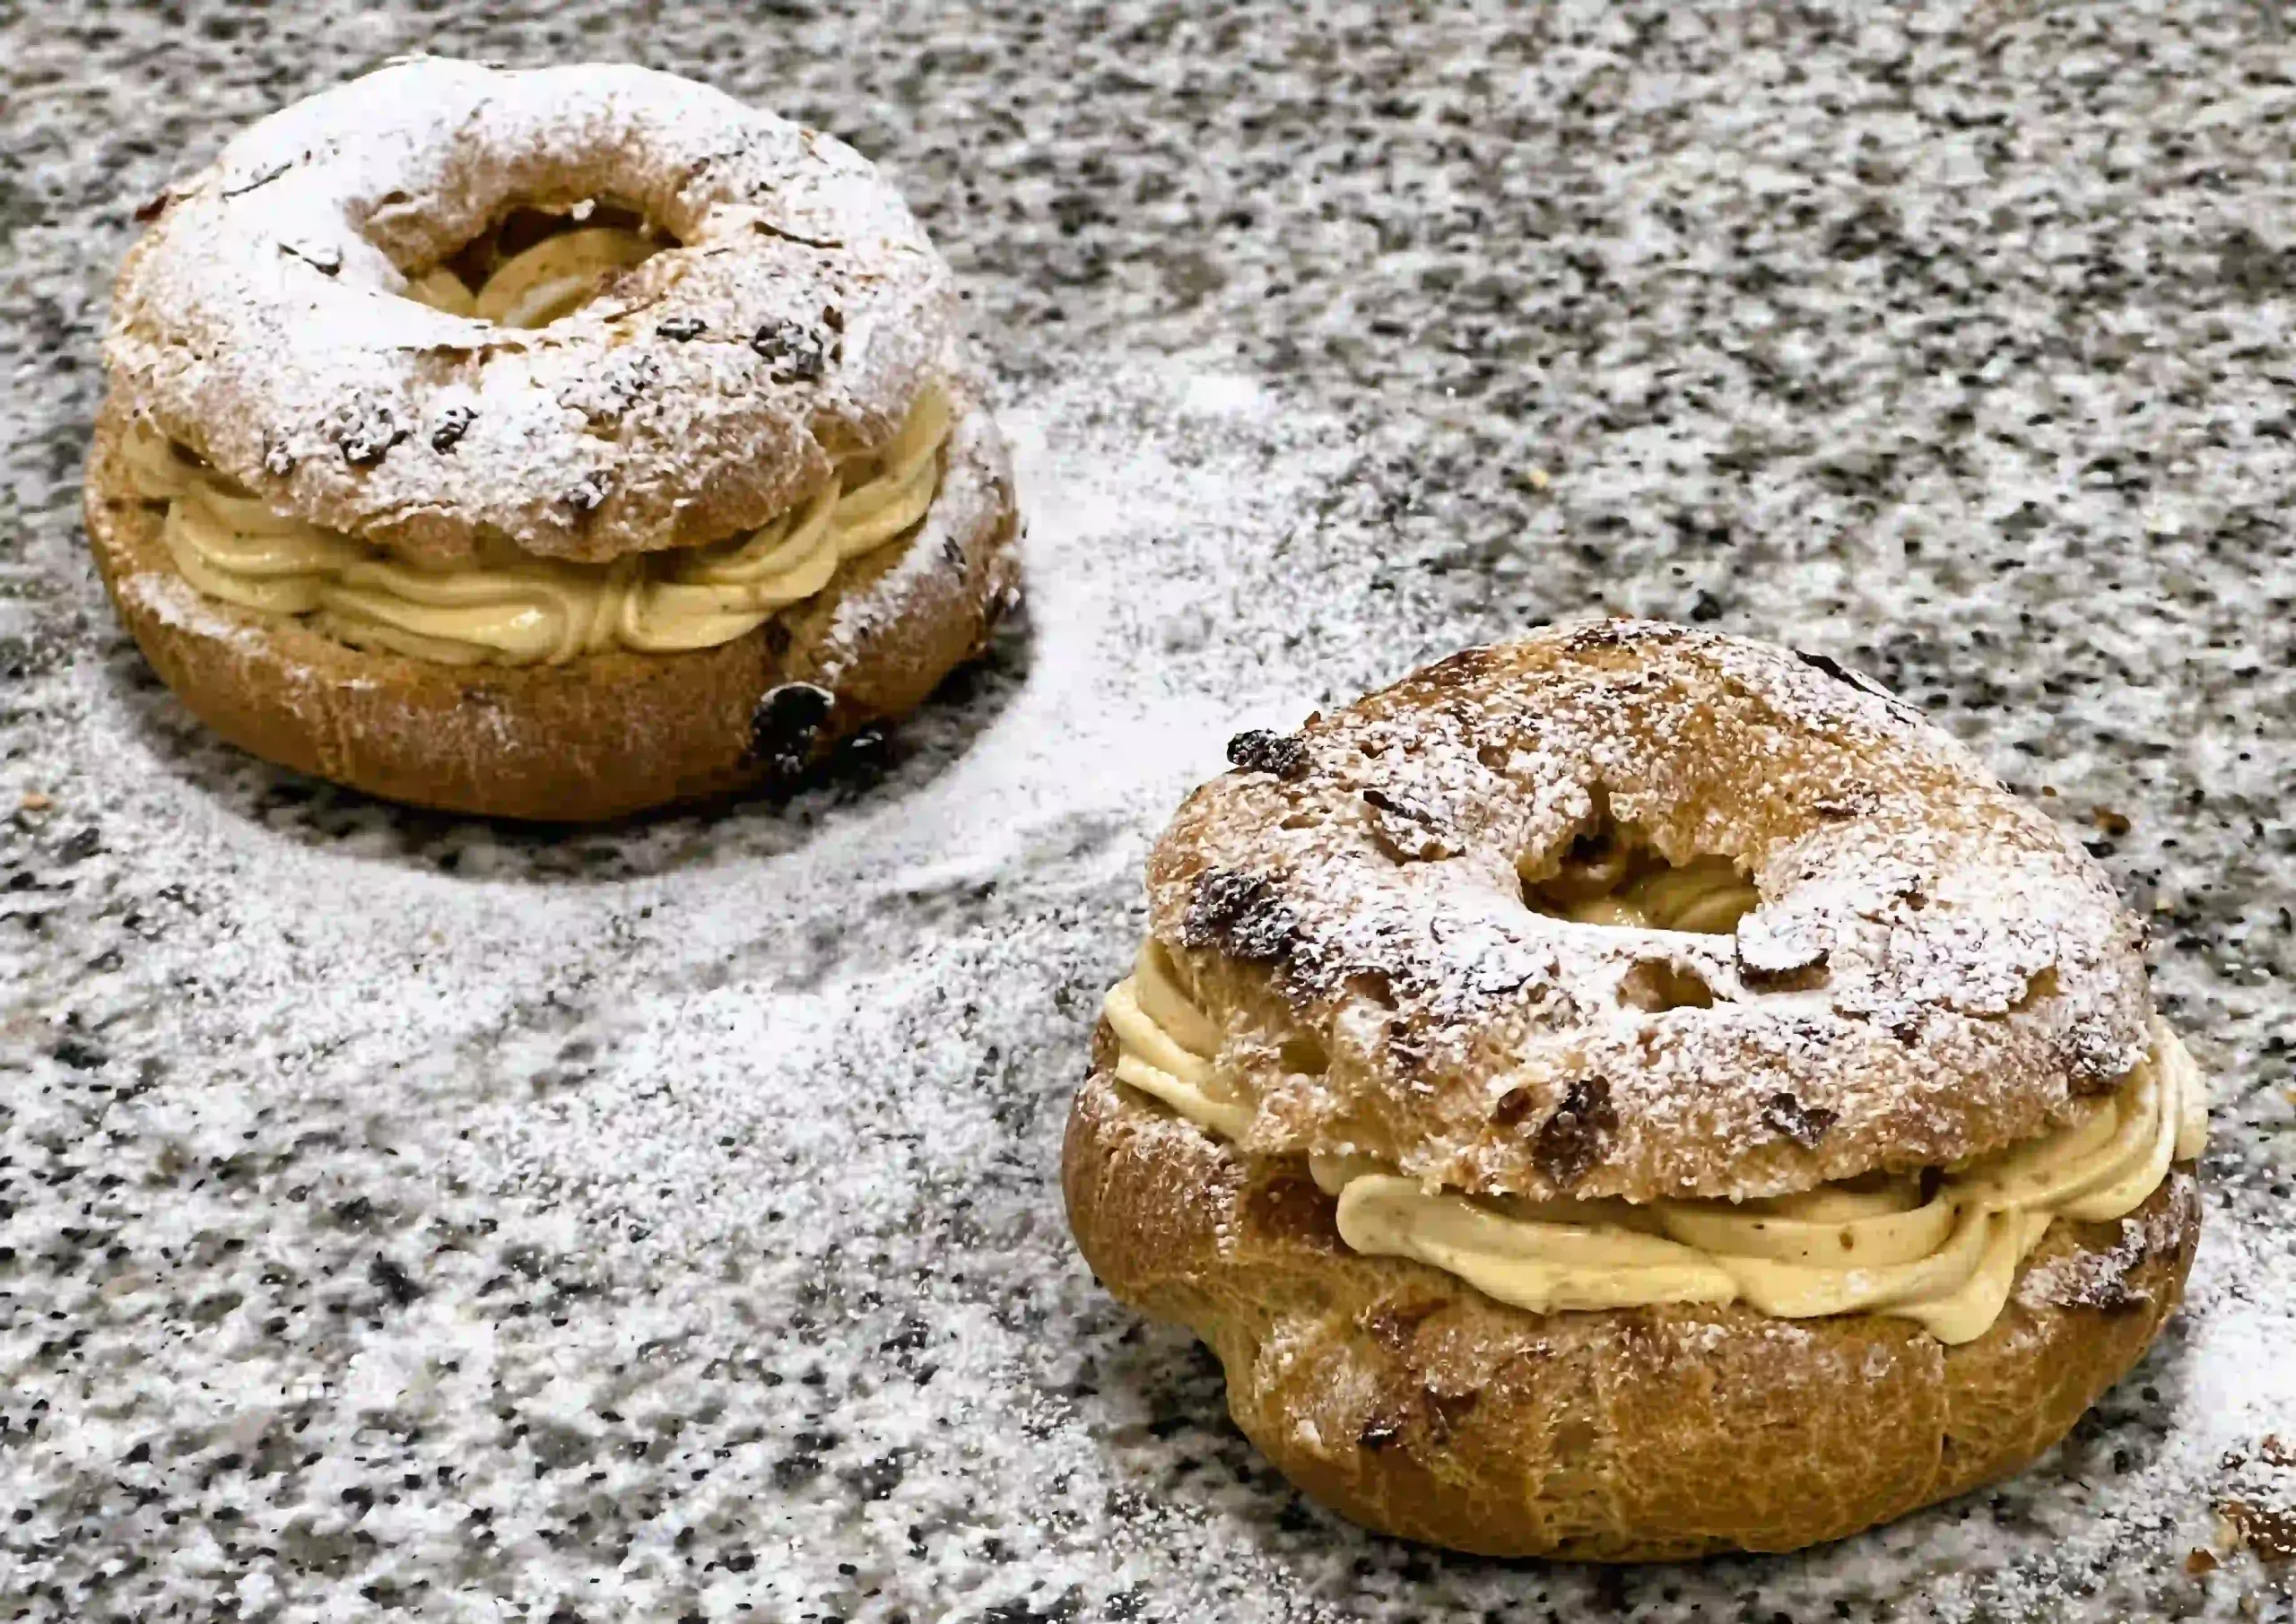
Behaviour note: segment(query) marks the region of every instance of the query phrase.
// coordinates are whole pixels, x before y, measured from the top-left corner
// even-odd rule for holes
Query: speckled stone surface
[[[1856,7],[1200,16],[1193,6],[748,8],[513,0],[481,8],[0,7],[0,1619],[1063,1620],[2023,1620],[2288,1616],[2291,1573],[2236,1547],[2296,1538],[2296,1403],[2295,1025],[2296,551],[2288,328],[2296,291],[2296,55],[2268,7],[1973,5],[1874,20]],[[1292,1496],[1227,1423],[1209,1358],[1109,1302],[1073,1255],[1051,1175],[1096,998],[1130,954],[1146,841],[1237,726],[1277,724],[1465,642],[1608,606],[1769,635],[1865,666],[1925,707],[2085,837],[2156,933],[2159,993],[2217,1081],[2207,1230],[2187,1316],[2060,1449],[2020,1480],[1823,1551],[1618,1573],[1475,1561],[1369,1538]],[[107,285],[139,204],[269,108],[417,48],[526,63],[611,56],[679,69],[843,135],[889,167],[964,278],[1022,456],[1032,611],[931,713],[792,801],[568,835],[396,812],[261,767],[205,739],[117,632],[86,559],[76,513]]]

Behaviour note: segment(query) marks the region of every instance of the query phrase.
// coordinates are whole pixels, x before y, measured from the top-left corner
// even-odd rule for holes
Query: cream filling
[[[819,594],[843,563],[891,543],[923,519],[935,497],[953,410],[944,392],[928,387],[889,445],[843,463],[830,482],[761,528],[706,547],[651,553],[597,567],[529,558],[466,569],[430,570],[393,559],[362,542],[274,512],[251,494],[138,423],[125,441],[124,460],[138,496],[167,506],[161,537],[179,571],[202,594],[254,611],[298,617],[336,640],[451,665],[556,664],[614,648],[660,654],[716,647],[746,635],[782,609]],[[548,239],[502,264],[474,297],[443,266],[409,285],[422,302],[516,326],[541,326],[586,301],[609,274],[643,256],[648,246],[639,233],[602,227]]]
[[[441,265],[409,281],[407,296],[445,312],[520,328],[543,327],[581,307],[597,294],[610,277],[650,257],[656,246],[643,231],[616,227],[594,227],[548,237],[499,265],[474,295],[452,270]]]
[[[1593,857],[1567,859],[1557,873],[1527,888],[1526,897],[1534,907],[1576,923],[1640,929],[1664,929],[1710,934],[1729,934],[1741,916],[1760,905],[1758,890],[1726,855],[1701,856],[1680,866],[1668,865],[1627,844],[1612,844]]]
[[[2180,1039],[2156,1019],[2153,1052],[2114,1097],[2076,1124],[1938,1174],[1927,1198],[1917,1176],[1870,1177],[1790,1195],[1745,1201],[1526,1200],[1467,1196],[1430,1187],[1363,1158],[1311,1158],[1312,1176],[1336,1200],[1339,1235],[1355,1252],[1413,1258],[1458,1277],[1493,1298],[1537,1313],[1676,1303],[1742,1304],[1785,1319],[1871,1311],[1911,1319],[1949,1345],[1979,1338],[2002,1313],[2019,1264],[2058,1216],[2091,1221],[2121,1218],[2142,1204],[2164,1180],[2171,1161],[2195,1159],[2206,1142],[2205,1085]],[[1222,1140],[1240,1140],[1254,1113],[1215,1073],[1222,1032],[1178,983],[1164,951],[1152,940],[1102,1007],[1120,1046],[1115,1077]]]

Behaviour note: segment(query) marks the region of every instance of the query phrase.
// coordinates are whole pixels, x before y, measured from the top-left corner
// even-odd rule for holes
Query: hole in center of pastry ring
[[[561,212],[516,206],[455,254],[408,277],[404,297],[448,314],[521,329],[543,328],[574,313],[611,290],[625,274],[659,253],[679,246],[674,237],[649,223],[641,213],[608,199],[589,199]]]
[[[1602,813],[1553,857],[1522,868],[1524,902],[1537,913],[1585,925],[1728,936],[1761,901],[1756,889],[1727,855],[1706,855],[1675,865],[1627,829]],[[1657,1007],[1711,1004],[1710,992],[1702,997],[1688,994]]]

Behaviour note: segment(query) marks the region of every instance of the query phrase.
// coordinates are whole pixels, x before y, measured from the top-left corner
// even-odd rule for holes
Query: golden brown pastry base
[[[1431,1267],[1347,1251],[1334,1229],[1334,1205],[1293,1159],[1248,1159],[1111,1081],[1113,1042],[1104,1025],[1066,1131],[1063,1176],[1070,1223],[1092,1269],[1119,1299],[1195,1330],[1222,1359],[1236,1423],[1295,1484],[1317,1499],[1371,1529],[1477,1553],[1614,1561],[1675,1559],[1734,1549],[1777,1552],[1844,1536],[2018,1471],[2064,1435],[2090,1404],[2136,1361],[2179,1299],[2198,1231],[2196,1185],[2181,1167],[2126,1224],[2144,1242],[2123,1246],[2123,1224],[2057,1224],[2025,1266],[2064,1282],[2041,1307],[2013,1298],[1997,1324],[1979,1341],[1947,1348],[1909,1321],[1868,1314],[1789,1323],[1742,1308],[1681,1307],[1535,1316],[1499,1304]]]
[[[291,621],[200,597],[178,572],[161,539],[160,511],[137,500],[118,458],[125,417],[114,404],[99,417],[85,485],[85,519],[97,562],[117,610],[156,672],[197,716],[235,745],[264,759],[387,799],[458,812],[538,821],[591,821],[714,796],[792,774],[863,727],[913,710],[950,672],[983,650],[1016,578],[1016,518],[1009,485],[958,543],[963,566],[949,563],[946,589],[919,595],[909,613],[866,617],[863,630],[847,631],[831,678],[828,637],[841,604],[867,592],[909,550],[894,545],[846,563],[827,589],[738,640],[706,651],[661,656],[612,652],[558,665],[455,667],[347,647]],[[147,591],[122,589],[136,577],[174,583],[168,596],[198,611],[172,614]]]

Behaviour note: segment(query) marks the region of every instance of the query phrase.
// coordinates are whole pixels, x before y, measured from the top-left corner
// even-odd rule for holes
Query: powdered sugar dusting
[[[1306,580],[1335,593],[1378,560],[1328,543],[1378,499],[1358,474],[1378,448],[1274,394],[1206,390],[1183,369],[1135,369],[1011,401],[1031,604],[970,697],[927,710],[882,780],[730,814],[559,840],[393,815],[248,768],[94,663],[53,678],[74,766],[48,791],[107,829],[62,902],[20,896],[79,947],[18,960],[19,1010],[50,1010],[7,1151],[66,1193],[100,1177],[75,1146],[99,1132],[120,1185],[25,1207],[8,1243],[43,1264],[32,1290],[85,1330],[85,1364],[15,1351],[12,1380],[72,1420],[0,1467],[15,1504],[84,1495],[148,1549],[185,1537],[134,1504],[238,1513],[236,1541],[283,1552],[222,1567],[228,1584],[314,1620],[363,1587],[428,1594],[445,1616],[480,1618],[488,1594],[633,1610],[872,1608],[902,1596],[983,1606],[1074,1594],[1091,1617],[1131,1596],[1249,1619],[1347,1617],[1297,1593],[1300,1574],[1369,1556],[1374,1592],[1424,1606],[1411,1558],[1299,1506],[1227,1425],[1209,1359],[1109,1302],[1075,1264],[1051,1186],[1053,1149],[1099,996],[1137,941],[1148,837],[1239,725],[1293,723],[1320,695],[1285,644]],[[2270,1394],[2229,1400],[2296,1285],[2213,1214],[2189,1316],[2147,1369],[2180,1395],[2155,1479],[2196,1543],[2212,1533],[2214,1459],[2267,1424]],[[1744,1579],[1809,1597],[1857,1594],[1865,1563],[2002,1538],[1978,1500]],[[187,1553],[119,1592],[155,1609],[218,1582]],[[1462,1605],[1497,1605],[1517,1573],[1441,1559],[1439,1584]],[[1972,1547],[1967,1576],[1940,1579],[1940,1616],[1968,1617],[2000,1570]],[[65,1547],[36,1559],[35,1582],[80,1585],[80,1559]],[[2094,1507],[2062,1514],[2072,1533],[2128,1527]],[[575,1525],[617,1529],[610,1549],[567,1542]]]
[[[860,1548],[895,1556],[916,1523],[963,1540],[960,1472],[1047,1485],[1100,1470],[1096,1432],[1058,1393],[1075,1354],[999,1259],[1014,1247],[1068,1279],[1062,1323],[1117,1321],[1073,1272],[1043,1162],[1097,988],[1134,931],[1146,829],[1216,755],[1236,704],[1305,704],[1292,668],[1224,694],[1174,675],[1171,643],[1137,631],[1184,617],[1198,578],[1240,545],[1266,560],[1357,452],[1329,421],[1195,412],[1172,378],[1152,372],[1015,406],[1033,609],[969,701],[927,712],[909,756],[873,788],[611,835],[623,879],[537,885],[549,845],[445,824],[431,855],[357,834],[313,845],[249,821],[229,762],[153,695],[123,696],[100,664],[62,678],[91,749],[54,793],[147,832],[93,862],[132,906],[71,926],[135,942],[135,953],[75,993],[65,964],[20,961],[22,1009],[58,999],[71,1016],[34,1065],[49,1085],[9,1122],[11,1144],[48,1168],[100,1121],[132,1182],[101,1203],[117,1259],[71,1305],[105,1346],[135,1347],[144,1374],[116,1420],[10,1466],[9,1498],[46,1503],[102,1452],[159,1439],[161,1460],[322,1455],[278,1498],[239,1496],[265,1541],[382,1539],[355,1567],[359,1586],[429,1585],[473,1563],[515,1586],[547,1583],[544,1535],[631,1472],[630,1441],[653,1439],[677,1494],[639,1519],[627,1563],[599,1570],[621,1606],[668,1609],[818,1595]],[[201,1297],[171,1297],[167,1255],[186,1244],[222,1272]],[[44,1208],[15,1243],[25,1253],[67,1246],[80,1217]],[[39,1377],[49,1403],[84,1411],[90,1393],[69,1369]],[[133,1327],[155,1315],[203,1328],[182,1342],[144,1346]],[[700,1576],[682,1558],[695,1541],[758,1559]],[[994,892],[1030,923],[983,932],[970,916]],[[1054,1524],[1030,1560],[1080,1561]],[[952,1585],[996,1599],[1005,1576],[986,1568]],[[784,1512],[759,1519],[759,1484],[782,1485]],[[858,1533],[839,1494],[814,1491],[863,1484]],[[62,1554],[38,1566],[43,1582],[76,1571]],[[102,1059],[75,1071],[79,1031]],[[473,1508],[495,1533],[471,1549]]]
[[[2292,1160],[2286,616],[2286,275],[2296,230],[2269,13],[2257,7],[1593,8],[1262,13],[1245,25],[1181,6],[917,8],[871,31],[848,9],[515,0],[461,9],[185,4],[16,11],[0,205],[13,277],[0,306],[12,437],[0,554],[0,1600],[30,1618],[614,1619],[1547,1620],[2268,1619],[2287,1613],[2289,1574],[2232,1550],[2214,1507],[2274,1489],[2259,1445],[2287,1431]],[[2184,1315],[2068,1442],[2014,1482],[1801,1557],[1609,1573],[1457,1559],[1361,1535],[1299,1501],[1235,1434],[1209,1356],[1109,1302],[1074,1261],[1050,1180],[1095,1002],[1137,944],[1145,847],[1238,729],[1283,730],[1446,652],[1609,608],[1706,622],[1831,656],[1915,700],[2084,842],[2152,925],[2157,994],[2219,1090],[2201,1251]],[[961,273],[1019,435],[1034,596],[984,673],[896,734],[890,760],[772,808],[564,834],[404,814],[246,763],[189,723],[112,630],[76,517],[104,299],[139,202],[278,103],[416,48],[537,65],[579,54],[659,63],[847,137],[887,167]],[[656,1046],[686,1015],[751,1046]]]
[[[393,66],[284,109],[233,139],[213,166],[172,189],[159,221],[128,260],[117,292],[106,363],[137,413],[281,508],[316,525],[428,556],[456,559],[502,539],[544,556],[593,560],[718,539],[765,520],[827,475],[833,455],[883,441],[898,426],[951,341],[954,300],[947,270],[896,193],[844,144],[671,74],[616,65],[504,73],[457,61],[422,59]],[[448,314],[404,296],[407,275],[448,256],[512,205],[570,206],[600,195],[621,199],[678,239],[575,314],[531,332]]]
[[[1608,621],[1457,655],[1305,727],[1273,766],[1251,762],[1192,796],[1153,861],[1158,936],[1191,961],[1229,1038],[1222,1076],[1261,1113],[1244,1142],[1266,1153],[1366,1153],[1454,1188],[1541,1195],[1765,1195],[1889,1167],[1942,1166],[2031,1135],[2143,1060],[2151,1013],[2137,929],[2088,855],[2002,788],[1960,744],[1831,661],[1648,622]],[[1725,855],[1762,889],[1745,963],[1732,939],[1571,924],[1530,909],[1521,889],[1605,816],[1635,830],[1673,862]],[[1587,1088],[1599,1088],[1607,1121],[1585,1153],[1549,1166],[1542,1127]],[[1651,1010],[1631,989],[1645,965],[1695,978],[1702,1006]],[[1828,1124],[1805,1142],[1776,1125],[1779,1093]],[[1312,1032],[1319,1064],[1305,1073],[1284,1059],[1295,1031]]]

